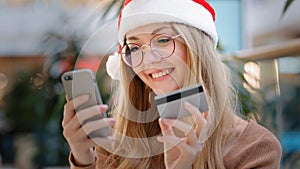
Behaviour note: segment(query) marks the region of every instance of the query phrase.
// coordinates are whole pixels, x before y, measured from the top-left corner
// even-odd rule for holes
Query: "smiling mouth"
[[[174,68],[172,68],[170,69],[162,70],[162,71],[150,74],[150,75],[153,79],[157,79],[170,74],[172,71],[173,73]]]

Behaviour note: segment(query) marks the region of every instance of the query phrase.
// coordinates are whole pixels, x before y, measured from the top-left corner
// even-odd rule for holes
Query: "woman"
[[[72,168],[167,168],[171,169],[194,168],[279,168],[281,149],[279,142],[273,134],[253,121],[244,121],[236,115],[233,107],[230,81],[223,64],[216,53],[217,35],[214,23],[214,9],[204,0],[189,1],[185,0],[127,0],[124,4],[119,20],[119,35],[120,43],[119,58],[108,63],[120,61],[120,69],[108,70],[109,74],[119,74],[115,97],[115,106],[111,113],[113,117],[89,122],[89,124],[101,128],[110,126],[114,129],[112,137],[101,137],[93,138],[87,137],[87,132],[80,123],[83,114],[91,117],[106,111],[107,106],[101,105],[88,108],[74,114],[74,108],[88,100],[88,96],[79,97],[66,103],[63,122],[64,135],[70,146],[71,151],[69,160]],[[201,112],[194,106],[188,103],[184,103],[184,108],[190,112],[192,116],[182,119],[160,119],[152,96],[171,92],[177,89],[195,84],[202,84],[204,89],[209,108],[209,112]]]

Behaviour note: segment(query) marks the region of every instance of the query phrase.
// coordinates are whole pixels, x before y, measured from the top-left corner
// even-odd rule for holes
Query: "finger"
[[[106,119],[97,120],[90,122],[87,123],[83,126],[82,127],[86,133],[91,133],[96,130],[103,129],[101,128],[109,127],[114,125],[116,121],[114,118],[104,118]]]
[[[75,145],[79,143],[81,143],[85,140],[86,140],[87,137],[85,132],[80,128],[76,129],[76,130],[70,126],[67,126],[63,131],[63,135],[67,141],[68,141],[69,145]],[[85,146],[84,144],[83,146]]]
[[[74,107],[72,103],[70,103],[67,96],[66,97],[67,102],[64,106],[63,118],[62,125],[63,126],[64,126],[69,123],[69,122],[73,117],[75,113],[74,111]]]
[[[206,120],[202,113],[199,110],[199,109],[187,102],[185,102],[185,107],[192,115],[195,120],[197,126],[196,129],[196,136],[199,137],[202,129],[205,124],[206,124]]]
[[[65,137],[73,137],[71,136],[75,134],[74,133],[78,131],[81,127],[79,122],[77,118],[76,117],[75,115],[69,122],[70,123],[63,123],[63,133]]]
[[[80,143],[81,147],[82,145],[81,149],[83,147],[90,148],[95,147],[97,144],[87,136],[83,129],[79,129],[73,136],[72,140],[76,142]]]
[[[63,118],[62,122],[62,126],[66,126],[71,120],[73,118],[75,113],[71,111],[67,111],[66,104],[64,107]]]
[[[76,122],[74,124],[74,121],[76,121],[78,122],[78,120],[75,115],[75,112],[73,111],[68,110],[67,105],[65,105],[64,108],[64,113],[62,123],[62,127],[65,128],[66,126],[71,124],[76,125]],[[77,125],[79,126],[79,122]]]
[[[92,139],[89,137],[88,136],[86,132],[82,127],[78,127],[74,128],[75,127],[71,125],[75,123],[73,123],[67,126],[66,127],[63,132],[64,137],[67,139],[69,144],[78,144],[78,143],[83,146],[89,148],[93,147],[96,145],[102,145],[107,144],[112,142],[112,139],[108,137],[101,137],[101,139],[96,137]],[[95,138],[97,141],[94,140]],[[74,119],[76,119],[75,117]]]
[[[84,95],[77,97],[70,101],[65,104],[66,111],[68,112],[72,111],[73,113],[77,107],[88,101],[89,97],[89,95]]]
[[[202,113],[205,120],[207,120],[208,116],[208,112],[204,112]]]
[[[186,145],[186,138],[181,138],[173,136],[158,136],[157,139],[158,141],[169,145],[167,150],[166,148],[165,152],[166,151],[168,151],[175,147],[180,148],[178,149],[182,152],[186,150],[187,150],[191,149],[189,147],[187,143]]]
[[[68,103],[70,100],[68,96],[66,94],[65,98]]]
[[[83,125],[88,122],[98,120],[103,118],[104,116],[101,114],[104,113],[107,109],[108,107],[105,105],[98,105],[94,106],[81,110],[76,113],[76,115],[78,118],[81,124],[82,125]]]
[[[198,153],[202,151],[203,147],[203,145],[199,144],[191,146],[192,145],[187,144],[187,138],[181,138],[169,136],[165,136],[161,137],[160,136],[156,138],[158,141],[168,145],[169,149],[165,149],[165,152],[168,153],[168,151],[172,151],[174,148],[175,147],[179,149],[180,153],[180,158],[181,162],[185,163],[184,161],[188,160],[189,161],[192,159],[190,158],[194,159],[198,154]],[[182,168],[181,166],[180,168]]]
[[[165,123],[166,123],[178,129],[184,133],[188,140],[188,143],[193,144],[197,144],[197,138],[195,134],[194,129],[192,126],[185,123],[179,120],[169,119],[165,119]]]
[[[175,136],[175,135],[173,131],[172,127],[164,122],[164,119],[160,118],[159,119],[159,124],[161,128],[163,136],[164,135],[170,135]]]

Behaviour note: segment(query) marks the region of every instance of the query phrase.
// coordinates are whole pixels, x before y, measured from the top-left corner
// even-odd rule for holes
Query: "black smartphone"
[[[171,92],[167,94],[159,95],[154,97],[161,119],[162,118],[179,119],[184,118],[191,115],[191,114],[184,106],[184,102],[188,102],[199,109],[201,111],[199,112],[204,112],[208,111],[208,107],[207,102],[204,91],[202,85],[198,84],[179,89]]]

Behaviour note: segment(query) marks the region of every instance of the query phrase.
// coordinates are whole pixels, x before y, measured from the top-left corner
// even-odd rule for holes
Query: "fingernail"
[[[116,141],[115,140],[115,138],[111,136],[108,136],[107,139],[112,142]]]
[[[108,108],[108,106],[103,104],[104,105],[99,105],[100,111],[106,111]]]
[[[183,142],[187,142],[187,138],[185,137],[180,139],[180,140],[185,141]]]
[[[87,94],[80,96],[81,100],[83,101],[87,101],[89,99],[89,95]]]
[[[159,136],[158,135],[157,140],[161,142],[162,140],[163,142],[163,138]]]
[[[173,121],[170,119],[164,119],[164,123],[169,124]]]
[[[110,124],[115,124],[116,122],[116,120],[114,119],[109,119],[106,121]]]
[[[163,118],[159,118],[159,120],[162,124],[166,124],[165,123]]]
[[[188,102],[184,102],[185,106],[190,107],[191,107],[191,104]]]

